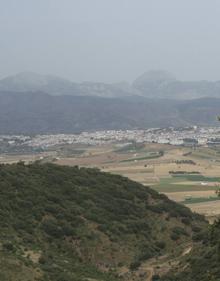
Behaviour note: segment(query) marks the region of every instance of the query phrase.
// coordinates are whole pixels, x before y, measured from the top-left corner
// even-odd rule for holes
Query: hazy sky
[[[171,72],[181,79],[201,79],[220,80],[220,0],[215,0],[0,0],[0,78],[17,72],[30,71],[54,74],[69,78],[74,81],[102,81],[106,82],[131,81],[144,72],[153,69],[163,69]]]

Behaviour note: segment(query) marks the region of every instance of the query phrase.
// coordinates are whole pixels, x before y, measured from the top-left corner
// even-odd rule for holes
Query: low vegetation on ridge
[[[149,188],[120,176],[102,173],[96,169],[79,168],[35,163],[30,165],[18,164],[0,166],[0,261],[1,265],[0,280],[44,281],[121,280],[129,280],[128,275],[123,277],[123,268],[132,273],[144,262],[153,257],[174,253],[180,244],[191,242],[194,236],[198,236],[206,223],[202,216],[194,214],[187,208],[171,201],[166,197]]]

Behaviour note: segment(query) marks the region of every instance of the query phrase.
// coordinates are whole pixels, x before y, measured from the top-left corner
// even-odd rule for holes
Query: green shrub
[[[15,249],[14,245],[10,242],[7,242],[3,243],[2,247],[3,245],[3,249],[4,249],[10,252],[13,252]]]
[[[62,229],[61,226],[59,226],[56,220],[51,218],[49,219],[47,219],[43,221],[42,226],[43,229],[47,234],[56,238],[59,238],[63,236],[64,234]]]
[[[133,271],[137,270],[140,266],[141,265],[140,261],[133,261],[135,262],[131,263],[129,267],[131,271]]]

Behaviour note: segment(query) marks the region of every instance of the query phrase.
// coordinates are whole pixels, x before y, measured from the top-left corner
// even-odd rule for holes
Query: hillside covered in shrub
[[[151,258],[175,252],[179,245],[193,241],[192,237],[198,236],[206,223],[202,217],[194,214],[187,208],[171,201],[165,196],[161,195],[149,188],[120,176],[103,173],[95,169],[78,168],[36,163],[30,165],[18,164],[0,166],[0,280],[33,281],[67,281],[100,280],[107,281],[128,280],[128,276],[123,275],[123,268],[133,272],[145,261]]]
[[[190,281],[220,281],[220,222],[218,219],[216,222],[197,236],[194,237],[194,240],[198,240],[201,242],[193,245],[194,247],[190,255],[186,258],[182,260],[178,267],[173,269],[166,277],[162,278],[157,278],[158,281],[183,281],[181,280]]]

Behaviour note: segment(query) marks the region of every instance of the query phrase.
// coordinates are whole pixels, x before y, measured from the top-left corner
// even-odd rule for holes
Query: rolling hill
[[[35,163],[30,165],[18,164],[0,166],[0,261],[1,265],[0,280],[20,281],[89,281],[146,280],[147,272],[136,275],[137,270],[141,264],[153,257],[158,258],[163,255],[170,255],[174,256],[184,243],[192,243],[192,236],[199,235],[206,225],[203,217],[192,213],[188,208],[170,201],[166,196],[161,195],[147,187],[119,176],[102,173],[95,169],[78,168]]]
[[[16,92],[0,92],[0,134],[29,134],[52,133],[75,133],[83,131],[96,130],[125,129],[134,129],[141,128],[179,126],[199,125],[203,126],[212,125],[217,125],[216,116],[219,115],[220,99],[208,98],[186,101],[181,101],[161,99],[149,99],[138,97],[114,98],[110,98],[79,96],[53,96],[40,92],[30,92],[26,93]]]

